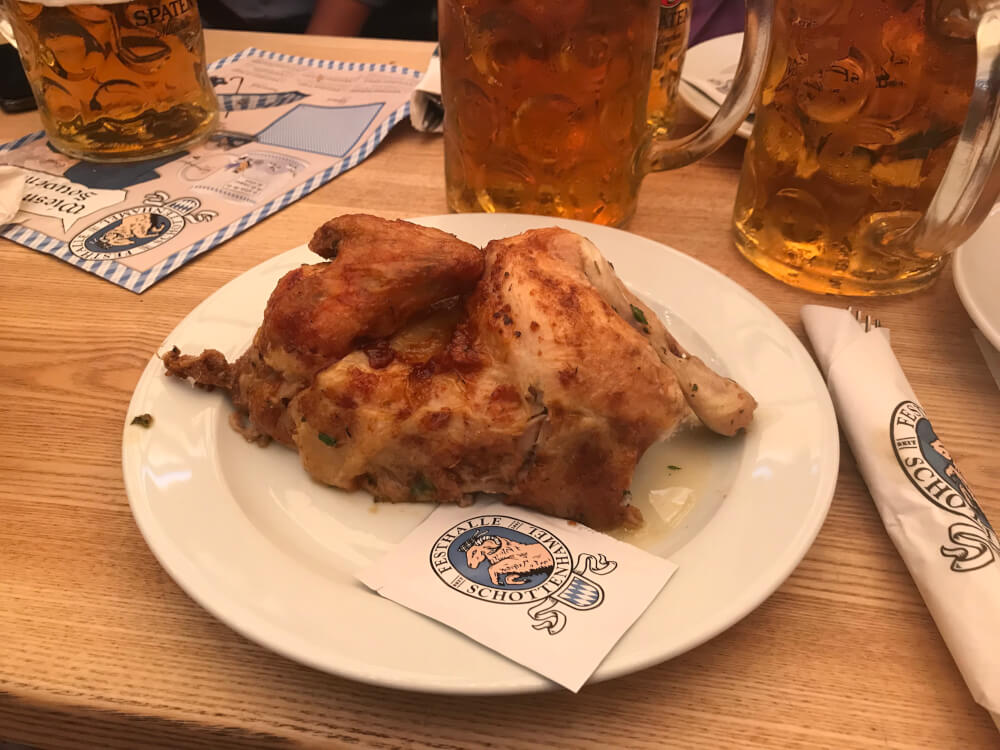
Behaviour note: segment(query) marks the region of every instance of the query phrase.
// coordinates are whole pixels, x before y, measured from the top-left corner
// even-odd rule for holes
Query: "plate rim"
[[[995,322],[989,319],[980,306],[975,289],[976,285],[970,281],[977,276],[967,266],[975,252],[992,252],[988,250],[978,250],[970,246],[974,243],[986,242],[985,236],[990,229],[1000,229],[1000,213],[995,213],[988,217],[972,236],[956,250],[952,275],[956,291],[963,306],[976,327],[993,347],[1000,351],[1000,321]],[[981,240],[977,240],[981,232],[985,237]],[[1000,273],[1000,260],[997,264]]]
[[[158,356],[178,329],[185,325],[228,287],[261,267],[306,247],[300,245],[277,254],[235,277],[203,299],[180,321],[153,354],[135,387],[123,427],[122,455],[125,489],[136,524],[153,555],[175,583],[196,603],[228,627],[254,643],[299,663],[339,676],[385,687],[429,693],[460,695],[489,695],[522,694],[551,690],[559,687],[530,671],[526,679],[500,684],[491,683],[431,684],[427,677],[422,681],[407,673],[384,674],[387,670],[366,668],[363,662],[335,666],[304,653],[262,631],[274,630],[271,624],[260,621],[253,628],[246,620],[261,621],[256,613],[243,611],[243,621],[206,595],[205,588],[218,589],[213,581],[190,582],[169,555],[169,545],[155,535],[151,525],[154,519],[146,516],[136,490],[137,478],[129,474],[128,420],[145,389],[146,381],[159,374],[162,366]],[[804,372],[816,388],[820,411],[824,413],[826,458],[817,474],[810,506],[812,511],[794,531],[794,546],[785,548],[786,556],[766,585],[750,590],[742,597],[730,599],[716,623],[670,649],[658,651],[646,650],[645,656],[620,663],[605,660],[586,684],[593,684],[633,673],[676,657],[714,638],[754,611],[784,583],[805,557],[823,526],[833,500],[839,469],[840,448],[839,433],[835,412],[823,379],[804,345],[789,327],[761,300],[718,270],[675,248],[640,235],[633,235],[716,277],[727,289],[758,309],[772,326],[782,330],[804,364]],[[435,226],[438,222],[489,221],[537,222],[549,226],[555,224],[581,229],[612,230],[628,235],[632,233],[578,221],[522,214],[444,214],[409,218],[412,222]]]

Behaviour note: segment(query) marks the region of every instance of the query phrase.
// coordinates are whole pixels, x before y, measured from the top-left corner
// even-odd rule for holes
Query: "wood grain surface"
[[[191,602],[157,564],[134,525],[124,491],[120,464],[122,424],[139,373],[169,332],[209,293],[260,262],[307,240],[316,224],[339,213],[362,210],[392,218],[445,213],[441,139],[400,125],[366,162],[185,267],[139,296],[43,254],[0,240],[0,740],[42,747],[192,747],[321,745],[390,748],[542,747],[583,748],[997,748],[1000,734],[971,698],[909,576],[888,538],[845,444],[833,508],[813,548],[789,580],[757,610],[711,642],[665,664],[581,691],[498,698],[438,697],[357,684],[298,665],[245,640]],[[930,291],[868,304],[892,329],[894,348],[916,392],[989,514],[1000,519],[1000,395],[971,337],[972,326],[946,273]],[[648,177],[630,231],[673,246],[717,268],[763,300],[801,337],[799,306],[822,299],[783,285],[749,266],[730,243],[729,222],[744,143],[735,140],[697,166]],[[334,59],[396,62],[422,69],[431,49],[429,44],[213,32],[207,35],[212,58],[249,46]],[[5,141],[37,128],[37,115],[0,116],[0,137]]]

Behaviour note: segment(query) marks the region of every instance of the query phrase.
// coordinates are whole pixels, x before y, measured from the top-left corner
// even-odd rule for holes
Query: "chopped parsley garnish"
[[[692,383],[691,386],[691,391],[693,392],[697,392],[699,388],[697,383]]]
[[[672,471],[678,471],[682,468],[676,465],[668,465],[668,469]]]
[[[642,309],[634,305],[631,305],[631,309],[633,314],[634,319],[638,322],[643,325],[648,325],[648,322]]]
[[[148,413],[144,413],[133,418],[130,424],[140,426],[144,428],[148,428],[152,425],[153,421],[152,415]]]
[[[323,432],[319,432],[318,435],[319,440],[325,444],[332,447],[337,445],[337,440],[334,438]]]

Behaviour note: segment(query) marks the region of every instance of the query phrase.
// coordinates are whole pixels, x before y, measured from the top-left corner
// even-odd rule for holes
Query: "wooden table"
[[[698,748],[996,748],[1000,740],[988,715],[973,702],[903,564],[891,545],[845,444],[833,507],[814,547],[788,581],[755,612],[716,639],[668,663],[581,691],[499,698],[437,697],[362,685],[300,666],[246,641],[193,603],[157,564],[134,525],[122,483],[120,436],[129,398],[141,371],[168,333],[208,294],[251,267],[307,239],[315,225],[342,212],[363,210],[390,218],[445,213],[441,137],[417,134],[404,124],[363,164],[173,274],[139,297],[43,254],[0,240],[0,389],[0,739],[37,746],[185,747],[308,744],[452,748],[483,746]],[[870,303],[892,330],[895,348],[914,388],[989,514],[1000,519],[1000,395],[973,340],[970,323],[947,273],[929,292]],[[710,264],[756,294],[802,337],[799,307],[818,298],[783,285],[752,268],[733,249],[728,226],[744,144],[736,139],[708,160],[684,170],[648,177],[631,231],[667,243]],[[390,61],[421,68],[430,52],[429,44],[213,32],[207,38],[213,59],[248,46],[342,60]],[[0,139],[5,141],[38,128],[34,113],[0,118]]]

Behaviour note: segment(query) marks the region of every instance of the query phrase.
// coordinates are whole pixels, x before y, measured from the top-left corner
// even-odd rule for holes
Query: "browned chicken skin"
[[[168,373],[229,390],[247,439],[273,438],[298,450],[305,468],[316,480],[346,489],[367,488],[377,499],[469,503],[483,493],[602,529],[641,523],[639,512],[627,504],[628,490],[636,464],[648,447],[694,419],[692,408],[711,428],[728,435],[749,423],[755,403],[747,393],[682,350],[662,326],[638,326],[620,307],[633,304],[655,319],[624,287],[595,247],[581,236],[559,229],[536,230],[488,244],[485,253],[438,230],[361,215],[335,218],[316,231],[309,248],[331,261],[293,270],[277,283],[251,348],[231,366],[215,349],[191,357],[174,350],[163,356]],[[701,401],[691,398],[692,377],[700,382]]]
[[[295,427],[287,410],[292,398],[311,383],[317,372],[358,348],[372,346],[438,302],[471,291],[483,272],[482,251],[444,232],[399,221],[393,222],[361,214],[341,216],[317,229],[309,248],[332,262],[301,266],[284,275],[273,291],[251,348],[223,374],[217,364],[222,355],[211,350],[195,358],[171,351],[163,357],[169,373],[193,378],[196,382],[230,389],[235,406],[249,418],[243,433],[251,440],[265,435],[293,448]],[[199,377],[206,369],[206,357],[215,365],[210,379]]]

